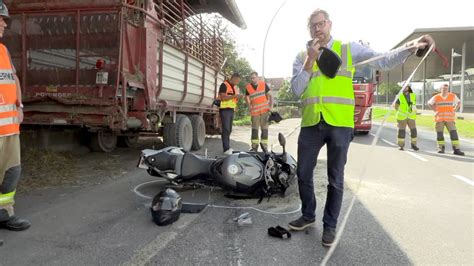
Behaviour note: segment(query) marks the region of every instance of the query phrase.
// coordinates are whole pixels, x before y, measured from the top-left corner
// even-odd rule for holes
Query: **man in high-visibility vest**
[[[0,43],[0,229],[6,229],[16,231],[27,230],[30,226],[29,222],[14,215],[14,208],[13,210],[15,192],[21,174],[20,157],[20,153],[19,126],[23,118],[21,90],[19,81],[17,76],[8,51],[6,47]],[[4,31],[7,26],[6,19],[9,18],[8,10],[3,1],[0,1],[0,38],[3,37]]]
[[[251,140],[251,151],[257,151],[259,144],[259,139],[258,135],[259,131],[259,128],[261,128],[261,137],[260,142],[262,146],[266,149],[268,148],[268,130],[269,122],[268,120],[272,105],[273,105],[273,99],[271,95],[269,86],[263,81],[259,80],[257,72],[252,72],[250,77],[252,81],[246,85],[246,102],[250,109],[251,121],[252,125]]]
[[[221,120],[222,132],[221,134],[224,154],[229,155],[233,153],[233,151],[230,146],[230,136],[232,131],[232,127],[234,115],[234,111],[237,106],[238,98],[242,97],[239,92],[237,86],[240,81],[240,74],[234,73],[229,80],[225,80],[221,85],[219,91],[220,108],[219,112]]]
[[[465,154],[460,150],[460,146],[459,139],[455,124],[455,111],[460,107],[460,101],[458,97],[453,93],[449,92],[449,86],[445,83],[441,88],[441,93],[439,93],[434,96],[428,101],[428,105],[434,109],[435,113],[436,129],[437,135],[438,153],[445,153],[444,128],[445,126],[449,132],[454,154],[457,155],[464,156]]]
[[[408,84],[401,95],[400,95],[395,104],[395,108],[397,111],[398,137],[397,141],[399,146],[399,150],[403,150],[405,145],[406,126],[408,126],[410,130],[411,140],[411,148],[416,151],[420,149],[417,146],[417,140],[416,117],[416,96]]]
[[[354,124],[354,94],[352,84],[354,69],[353,64],[366,60],[378,54],[375,51],[356,42],[346,43],[333,39],[330,33],[332,27],[332,23],[327,12],[318,8],[309,16],[308,27],[312,40],[307,43],[306,51],[297,55],[293,65],[293,76],[291,82],[292,89],[297,96],[301,96],[302,108],[302,117],[301,128],[298,140],[298,160],[297,171],[299,192],[302,203],[302,216],[288,224],[292,230],[302,230],[315,223],[315,217],[316,201],[314,191],[313,174],[319,152],[323,146],[327,145],[327,157],[328,179],[326,206],[324,207],[322,245],[328,247],[333,244],[335,238],[337,222],[341,207],[344,188],[344,169],[346,162],[349,145],[353,138]],[[383,70],[392,68],[402,63],[418,49],[423,49],[435,42],[428,34],[408,43],[403,47],[391,51],[390,55],[369,63],[370,67]],[[342,62],[341,67],[335,74],[334,78],[330,78],[335,70],[331,68],[333,61],[326,65],[318,66],[319,56],[325,54],[320,52],[321,46],[331,50],[339,56]]]

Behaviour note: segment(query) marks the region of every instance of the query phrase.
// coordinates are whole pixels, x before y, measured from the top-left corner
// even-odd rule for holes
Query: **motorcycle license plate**
[[[148,167],[145,163],[144,161],[145,161],[143,156],[140,156],[140,157],[137,167],[142,169],[146,169],[147,171]]]
[[[104,72],[100,71],[102,72],[97,72],[96,75],[96,84],[106,85],[108,82],[108,72]]]

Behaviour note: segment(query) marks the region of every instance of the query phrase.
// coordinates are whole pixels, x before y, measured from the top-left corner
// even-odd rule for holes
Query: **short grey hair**
[[[308,19],[308,25],[307,23],[308,29],[311,27],[311,21],[313,17],[318,15],[319,14],[323,14],[326,19],[326,20],[330,20],[328,12],[322,9],[319,9],[319,8],[313,11]]]

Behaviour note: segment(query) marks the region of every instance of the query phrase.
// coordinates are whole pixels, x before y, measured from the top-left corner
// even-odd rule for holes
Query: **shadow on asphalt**
[[[308,230],[300,232],[292,232],[292,238],[285,240],[271,237],[267,235],[267,228],[279,225],[287,228],[288,222],[299,217],[299,212],[289,215],[266,214],[254,210],[240,209],[208,208],[181,232],[162,250],[154,256],[150,263],[152,265],[177,265],[194,264],[217,265],[315,265],[320,264],[328,250],[321,245],[322,226],[321,222],[323,201],[319,199],[318,204],[316,225]],[[355,264],[374,265],[389,264],[396,265],[408,265],[413,263],[377,220],[361,202],[356,200],[354,207],[339,245],[328,264],[341,265]],[[274,198],[259,205],[250,200],[231,200],[224,197],[222,191],[214,191],[210,197],[204,195],[196,196],[199,192],[182,196],[184,200],[200,202],[206,198],[212,198],[212,204],[224,206],[251,206],[270,211],[294,210],[300,201],[297,195],[292,196],[290,203],[279,198]],[[233,218],[238,216],[244,212],[250,212],[253,223],[248,226],[239,226],[228,222]],[[352,196],[351,190],[346,189],[344,204],[341,214],[340,221],[347,210],[348,204]]]
[[[147,265],[187,265],[191,264],[218,265],[314,265],[320,263],[328,250],[321,245],[322,224],[321,220],[326,192],[327,178],[323,176],[316,176],[315,183],[318,201],[316,226],[305,232],[294,232],[290,240],[275,239],[267,235],[267,227],[279,225],[286,227],[288,222],[299,217],[300,213],[277,215],[244,209],[208,208],[200,214],[183,214],[179,221],[171,226],[159,227],[152,223],[148,207],[151,199],[140,198],[128,191],[136,184],[155,180],[145,173],[133,171],[131,179],[111,181],[99,186],[73,188],[63,196],[56,192],[54,196],[47,192],[32,192],[22,196],[17,207],[35,225],[29,230],[21,233],[11,232],[0,232],[5,243],[0,249],[0,254],[11,254],[1,258],[6,265],[45,264],[117,264],[141,254],[148,259]],[[356,201],[341,241],[329,264],[376,264],[413,264],[408,257],[377,220],[361,202]],[[181,192],[183,200],[200,203],[207,202],[224,206],[254,206],[263,210],[275,212],[288,212],[300,206],[299,198],[295,193],[285,198],[274,197],[257,205],[256,199],[242,200],[232,200],[225,197],[223,190],[217,189],[211,192],[201,189]],[[221,138],[208,138],[204,147],[195,153],[201,154],[212,148],[217,152],[209,153],[209,157],[220,155]],[[250,212],[253,224],[242,227],[228,221],[246,211]],[[150,243],[166,238],[170,233],[173,237],[160,249],[148,249]],[[347,209],[352,193],[346,186],[340,222]],[[250,148],[248,143],[231,141],[233,150],[246,150]],[[157,182],[148,191],[151,195],[164,184]],[[136,156],[132,153],[131,157],[134,165]],[[319,162],[320,167],[324,166],[325,162]]]

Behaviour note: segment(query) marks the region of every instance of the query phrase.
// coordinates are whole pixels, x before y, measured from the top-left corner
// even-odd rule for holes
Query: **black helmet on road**
[[[8,9],[4,2],[2,1],[4,0],[0,0],[0,16],[5,18],[9,18],[10,17],[9,14]]]
[[[182,207],[182,203],[180,195],[172,189],[169,188],[158,193],[153,199],[151,209],[150,207],[153,220],[157,225],[161,226],[171,224],[178,220],[181,212]]]
[[[277,112],[270,112],[270,114],[268,120],[270,123],[273,122],[279,123],[282,119],[281,115]]]

